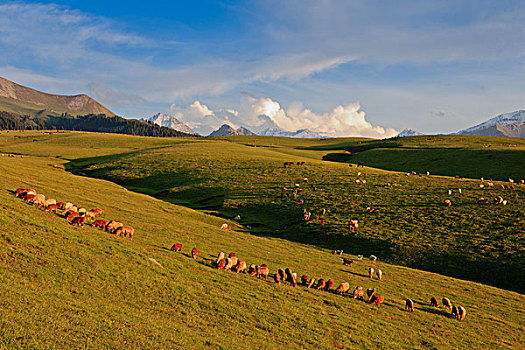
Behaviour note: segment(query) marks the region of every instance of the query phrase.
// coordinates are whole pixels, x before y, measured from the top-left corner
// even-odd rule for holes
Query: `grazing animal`
[[[333,279],[330,279],[326,282],[325,291],[330,291],[333,287],[334,283]]]
[[[72,208],[73,207],[74,207],[73,203],[69,202],[68,202],[64,204],[63,208],[64,210],[68,210]]]
[[[125,225],[121,222],[113,220],[112,220],[107,224],[106,229],[109,232],[115,233],[118,228],[123,226]]]
[[[325,288],[326,284],[325,280],[324,279],[320,279],[318,282],[316,289],[317,290],[321,290]]]
[[[230,270],[233,266],[233,261],[229,258],[226,259],[226,264],[225,268],[226,270]]]
[[[80,208],[79,207],[78,212],[80,216],[85,216],[85,215],[87,212],[88,211],[84,208]]]
[[[457,319],[461,321],[464,320],[464,319],[466,315],[466,309],[463,307],[458,305],[457,310],[458,308]]]
[[[267,278],[269,271],[268,267],[264,266],[259,266],[255,268],[256,276],[257,277],[264,276],[264,279],[267,280]]]
[[[235,269],[236,273],[244,272],[246,269],[246,264],[244,260],[242,259],[238,259],[237,264],[236,263]]]
[[[356,299],[362,299],[364,295],[364,291],[362,287],[361,286],[357,286],[353,293],[353,298]]]
[[[370,267],[368,271],[369,273],[369,278],[371,278],[372,280],[374,272],[374,268]]]
[[[56,205],[57,203],[56,199],[46,199],[44,205],[46,208],[50,205]]]
[[[66,212],[66,218],[68,221],[72,221],[74,218],[79,217],[79,214],[77,212],[73,211],[70,211]]]
[[[219,261],[223,259],[224,259],[225,255],[224,252],[220,252],[216,260],[217,265]]]
[[[36,197],[36,195],[30,194],[23,196],[23,200],[27,203],[33,203]]]
[[[376,293],[374,293],[371,298],[371,303],[376,304],[379,308],[384,301],[384,297],[382,296],[380,296]]]
[[[414,311],[414,302],[410,299],[406,299],[405,304],[405,310],[408,310],[412,312]]]
[[[45,211],[54,212],[56,215],[57,211],[57,205],[55,204],[52,204],[48,205],[45,209]]]
[[[362,260],[363,256],[361,255],[357,255],[357,259],[360,260]]]
[[[446,199],[444,202],[445,205],[450,207],[452,203],[451,202],[449,199]]]
[[[134,230],[135,229],[129,226],[121,226],[115,230],[115,234],[118,236],[133,238]]]
[[[99,218],[102,214],[103,210],[100,208],[93,208],[92,207],[91,212],[95,213],[95,216],[99,216]]]
[[[108,223],[104,220],[100,219],[99,220],[95,220],[92,224],[92,227],[99,227],[103,229],[104,231],[107,224]]]
[[[376,272],[376,273],[378,280],[381,280],[382,278],[382,272],[379,268]]]
[[[351,266],[353,262],[354,261],[349,259],[345,258],[343,260],[343,265],[347,265]]]
[[[229,258],[235,257],[237,255],[233,252],[231,252],[228,257]]]
[[[364,163],[362,162],[358,162],[357,168],[360,167],[364,168]]]
[[[350,287],[349,283],[343,282],[345,283],[341,283],[339,287],[335,290],[335,292],[340,294],[343,295],[348,291]]]
[[[15,196],[18,197],[24,197],[28,195],[36,195],[36,191],[31,189],[22,188],[18,188],[15,192]]]
[[[281,277],[279,273],[275,274],[274,275],[274,280],[276,284],[280,284],[281,280]]]
[[[173,251],[178,252],[182,252],[183,244],[179,243],[177,243],[175,244],[171,247],[172,252]]]
[[[343,250],[335,250],[331,253],[334,255],[341,255],[343,254]]]
[[[370,301],[370,299],[373,295],[374,293],[375,295],[375,288],[368,288],[366,292],[369,299]]]
[[[45,207],[45,200],[46,200],[44,195],[42,194],[37,194],[33,202],[33,206],[44,207]]]
[[[251,264],[248,268],[248,274],[250,274],[251,275],[255,269],[256,265],[255,267],[255,264]]]
[[[220,270],[224,270],[226,265],[226,261],[225,259],[221,259],[218,263],[217,265],[217,269]]]
[[[307,286],[308,284],[308,279],[307,275],[303,275],[301,278],[301,281],[303,286]]]
[[[74,217],[70,224],[72,224],[79,225],[83,227],[85,222],[85,217],[76,216],[78,217]]]
[[[89,211],[85,213],[86,218],[90,218],[92,219],[94,218],[96,214],[94,212],[90,211]]]
[[[280,279],[283,281],[285,281],[286,277],[285,271],[282,269],[278,269],[278,274],[280,275]]]
[[[193,259],[196,259],[198,254],[198,247],[197,249],[196,247],[192,249],[191,254]]]
[[[442,303],[445,308],[452,309],[452,305],[449,299],[445,297],[443,298],[442,299]]]
[[[313,286],[315,282],[315,278],[311,278],[307,286],[307,288],[309,288],[313,287]]]
[[[352,232],[353,232],[358,229],[358,220],[351,220],[349,223],[349,227]]]
[[[370,255],[369,259],[374,262],[378,259],[377,258],[375,255]]]
[[[437,298],[433,297],[431,299],[431,306],[435,307],[439,307],[439,300],[438,302]]]

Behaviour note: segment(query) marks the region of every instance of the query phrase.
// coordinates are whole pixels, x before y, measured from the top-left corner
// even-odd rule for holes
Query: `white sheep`
[[[363,256],[361,255],[357,255],[357,259],[360,260],[362,260]]]
[[[369,259],[374,262],[378,259],[377,258],[375,255],[370,255]]]
[[[376,273],[378,280],[381,280],[382,278],[382,272],[379,268],[376,272]]]
[[[216,260],[217,265],[218,264],[220,260],[221,261],[223,258],[224,260],[225,254],[224,252],[220,252]]]
[[[371,278],[372,280],[374,272],[374,268],[370,267],[368,271],[369,273],[369,278]]]
[[[449,189],[448,191],[448,195],[452,195],[452,190]]]
[[[459,190],[458,188],[458,193],[461,194],[462,192],[461,187]]]

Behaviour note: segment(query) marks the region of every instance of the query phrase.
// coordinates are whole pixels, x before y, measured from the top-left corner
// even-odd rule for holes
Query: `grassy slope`
[[[21,158],[1,157],[0,226],[0,290],[5,297],[1,298],[0,347],[13,348],[204,348],[274,348],[278,347],[315,348],[516,348],[524,345],[524,297],[518,294],[474,283],[378,262],[376,266],[384,271],[384,281],[370,281],[365,274],[371,263],[367,261],[358,262],[351,268],[343,268],[340,259],[314,247],[271,238],[258,237],[237,231],[223,232],[217,228],[224,221],[123,189],[119,186],[105,181],[76,176],[49,166],[64,161],[42,156]],[[266,283],[248,276],[215,271],[210,263],[218,251],[235,251],[249,263],[267,263],[272,271],[288,265],[300,275],[304,273],[319,278],[334,278],[336,282],[349,281],[351,285],[376,286],[386,298],[386,304],[380,309],[359,301],[327,293]],[[134,240],[121,239],[88,227],[71,227],[61,218],[26,205],[8,191],[25,184],[60,200],[69,200],[87,207],[100,206],[106,210],[105,218],[119,218],[137,229]],[[457,304],[465,306],[469,312],[464,323],[445,318],[443,309],[435,310],[425,305],[433,295],[450,297]],[[194,245],[200,248],[200,256],[196,261],[167,250],[175,242],[184,242],[186,254]],[[413,314],[403,311],[403,300],[412,296],[418,310]],[[109,135],[100,138],[101,143],[112,146]],[[37,142],[32,144],[37,154],[42,152]],[[164,269],[145,258],[155,258]],[[130,143],[144,140],[129,137]]]
[[[525,288],[524,203],[525,188],[519,187],[514,191],[499,190],[497,182],[495,189],[479,189],[479,181],[464,179],[458,180],[439,176],[406,178],[403,174],[368,168],[362,169],[350,168],[343,164],[319,161],[323,152],[286,147],[246,147],[246,139],[242,143],[211,140],[152,141],[152,149],[128,149],[126,154],[87,158],[87,154],[108,154],[112,148],[106,149],[101,146],[113,147],[111,137],[78,135],[65,138],[46,139],[38,149],[38,154],[48,154],[62,144],[94,143],[97,148],[78,153],[82,158],[71,163],[80,171],[116,182],[130,189],[151,195],[173,203],[211,211],[230,218],[240,213],[244,224],[252,226],[254,234],[284,238],[329,249],[338,248],[358,250],[366,254],[378,254],[387,261],[462,278],[479,281],[523,292]],[[298,206],[290,199],[281,199],[279,195],[281,186],[291,187],[305,176],[318,187],[317,192],[305,185],[299,197],[306,201],[304,206]],[[321,227],[318,222],[303,222],[301,212],[304,207],[316,214],[327,208],[326,225]],[[510,201],[508,207],[476,204],[478,197],[492,198],[499,195]],[[283,169],[282,162],[286,160],[296,161],[308,159],[306,166]],[[346,225],[350,219],[359,219],[360,229],[357,234],[351,234]],[[454,189],[453,207],[447,208],[442,205],[448,189]],[[355,183],[358,172],[366,173],[367,186],[360,186]],[[21,151],[33,147],[29,142],[4,148]],[[377,210],[372,214],[366,214],[365,209],[370,206]],[[462,196],[457,193],[457,188],[462,188]],[[140,148],[138,138],[134,148]]]

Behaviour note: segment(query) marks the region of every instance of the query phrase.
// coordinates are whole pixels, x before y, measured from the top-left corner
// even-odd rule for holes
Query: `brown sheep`
[[[449,299],[444,297],[443,299],[442,297],[442,303],[444,307],[450,309],[450,310],[452,309],[452,305]]]
[[[352,265],[354,261],[346,258],[344,258],[343,261],[343,265],[347,265],[351,266]]]
[[[135,229],[129,226],[122,226],[115,230],[115,234],[118,236],[133,238],[134,230]]]
[[[36,197],[36,195],[30,194],[29,194],[25,196],[24,195],[23,200],[27,203],[33,203],[35,201]]]
[[[46,207],[50,205],[56,205],[57,203],[56,199],[46,199],[44,205]]]
[[[230,270],[233,266],[233,261],[229,258],[226,259],[226,264],[225,268],[226,270]]]
[[[70,224],[74,224],[79,225],[83,227],[85,222],[85,217],[80,217],[76,216],[78,217],[74,217]]]
[[[64,203],[62,202],[57,202],[57,206],[59,209],[63,209],[64,205]]]
[[[244,260],[242,259],[238,259],[236,266],[235,264],[235,269],[236,273],[244,272],[246,269],[246,264]]]
[[[179,243],[175,243],[177,244],[174,244],[171,248],[172,251],[181,252],[182,252],[183,244]]]
[[[439,301],[436,299],[438,298],[432,297],[430,302],[431,304],[431,306],[435,307],[439,307]]]
[[[315,282],[315,278],[311,278],[307,286],[307,288],[311,288],[314,284]]]
[[[235,255],[229,258],[232,262],[232,266],[236,266],[238,261],[238,259]]]
[[[340,294],[343,295],[348,291],[350,286],[348,282],[347,284],[346,282],[341,284],[340,285],[335,291],[335,292]]]
[[[274,280],[276,284],[280,284],[281,280],[281,277],[279,273],[275,273],[277,274],[274,274]]]
[[[98,216],[100,217],[102,215],[103,211],[101,208],[92,208],[90,211],[96,215],[93,216]]]
[[[267,280],[267,278],[269,271],[268,267],[264,266],[258,266],[260,267],[256,267],[255,271],[256,273],[256,277],[264,276],[264,279]]]
[[[52,204],[48,206],[45,208],[45,212],[46,211],[52,212],[56,214],[57,212],[57,206],[56,204]]]
[[[406,299],[405,302],[405,310],[410,310],[408,311],[414,312],[414,302],[410,299]]]
[[[217,264],[217,269],[220,270],[224,270],[226,265],[226,261],[225,259],[221,259]]]
[[[380,296],[376,293],[374,293],[371,298],[370,301],[372,304],[376,304],[379,308],[384,301],[384,297],[382,296]]]
[[[125,225],[121,222],[113,220],[112,220],[107,224],[106,229],[109,232],[115,233],[118,228],[123,226]]]
[[[193,259],[196,259],[198,254],[198,247],[197,249],[196,247],[192,249],[191,254]]]
[[[361,286],[357,286],[353,293],[353,298],[356,299],[362,299],[364,295],[364,291],[362,287]]]
[[[79,217],[79,214],[77,212],[71,211],[72,212],[67,212],[66,214],[66,218],[68,221],[72,221],[74,218]]]
[[[323,290],[325,288],[326,284],[325,280],[324,279],[320,279],[318,282],[317,287],[314,289],[319,290]]]
[[[236,257],[236,254],[233,252],[230,253],[228,258]]]
[[[307,286],[308,284],[308,279],[307,275],[303,275],[301,278],[301,281],[303,286]]]
[[[333,287],[334,283],[333,279],[329,279],[327,283],[326,284],[325,291],[330,291]]]
[[[253,271],[254,271],[256,266],[254,265],[256,264],[251,264],[248,268],[248,274],[252,275]]]
[[[92,223],[92,227],[101,228],[102,228],[104,231],[107,224],[108,223],[104,220],[101,219],[97,220]]]

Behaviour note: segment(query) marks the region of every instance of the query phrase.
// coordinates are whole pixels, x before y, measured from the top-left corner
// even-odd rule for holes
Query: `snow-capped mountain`
[[[262,131],[257,134],[263,136],[276,136],[283,137],[306,138],[322,138],[323,136],[317,133],[313,132],[308,129],[301,129],[294,132],[289,132],[282,129],[278,127],[272,127],[274,128],[269,128]]]
[[[194,131],[187,125],[176,118],[172,116],[160,113],[158,113],[147,119],[143,118],[140,120],[152,122],[158,125],[166,127],[182,132],[193,135],[199,135]]]
[[[237,130],[230,126],[231,125],[223,124],[220,128],[214,131],[209,135],[210,137],[217,136],[229,136],[246,135],[246,136],[257,135],[244,127],[239,127]]]
[[[462,130],[456,133],[462,135],[498,136],[517,137],[525,138],[525,109],[513,112],[499,115],[475,126]]]
[[[419,132],[412,129],[407,128],[405,129],[399,133],[396,137],[414,136],[418,136],[423,135],[423,134]]]

